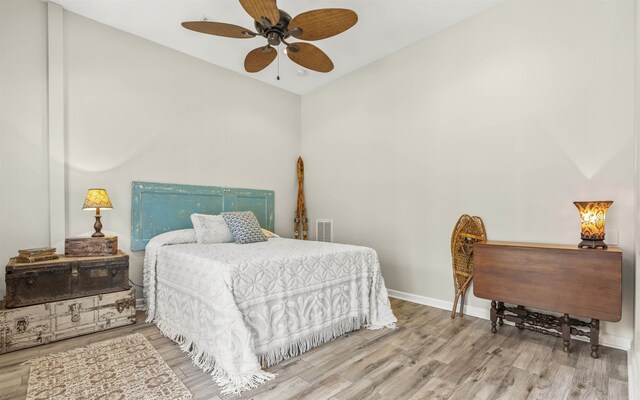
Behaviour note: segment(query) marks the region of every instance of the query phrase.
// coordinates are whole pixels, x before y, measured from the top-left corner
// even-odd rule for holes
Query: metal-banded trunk
[[[13,257],[6,267],[6,308],[12,308],[89,296],[99,294],[126,290],[130,289],[128,272],[129,264],[129,256],[120,250],[116,255],[99,257],[60,257],[59,259],[32,263],[17,263]]]
[[[10,309],[6,309],[0,301],[0,354],[47,343],[135,323],[135,298],[132,290],[118,292],[42,304]]]

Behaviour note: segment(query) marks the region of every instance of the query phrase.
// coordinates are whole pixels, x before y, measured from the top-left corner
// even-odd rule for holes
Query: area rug
[[[28,384],[27,400],[54,399],[73,399],[77,400],[90,399],[166,399],[185,400],[193,398],[191,394],[142,334],[137,333],[128,336],[101,342],[69,351],[50,355],[29,361],[31,368]]]

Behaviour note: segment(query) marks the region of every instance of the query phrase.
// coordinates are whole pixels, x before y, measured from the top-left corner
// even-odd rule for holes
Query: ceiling
[[[278,1],[279,8],[294,16],[302,12],[318,8],[347,8],[356,11],[360,20],[353,28],[339,35],[313,43],[322,49],[333,60],[335,68],[332,72],[324,74],[305,69],[292,62],[281,51],[280,64],[280,80],[276,80],[277,70],[277,60],[261,72],[252,74],[244,72],[244,58],[249,51],[267,43],[265,39],[260,37],[251,39],[233,39],[201,34],[181,28],[180,22],[191,20],[201,20],[205,17],[211,21],[224,22],[238,25],[254,30],[252,19],[236,0],[52,0],[70,11],[228,69],[298,94],[304,94],[385,56],[399,50],[441,30],[498,4],[504,0],[282,0]]]

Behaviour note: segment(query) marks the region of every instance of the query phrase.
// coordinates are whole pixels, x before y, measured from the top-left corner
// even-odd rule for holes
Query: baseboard
[[[146,306],[143,298],[137,298],[136,301],[136,309],[139,310],[146,310]]]
[[[447,301],[409,293],[393,290],[388,290],[389,296],[395,298],[415,303],[429,306],[441,309],[452,310],[453,306],[453,302]],[[464,310],[464,314],[488,320],[490,316],[489,309],[478,307],[465,305]]]
[[[388,290],[389,296],[395,298],[433,307],[446,310],[452,310],[453,306],[453,302],[394,290]],[[610,347],[627,351],[631,350],[631,339],[623,337],[600,333],[600,344],[604,346]],[[464,305],[464,314],[488,320],[491,316],[488,308]],[[588,341],[588,338],[576,337],[575,340]],[[513,324],[505,320],[505,324]]]
[[[633,341],[629,350],[627,354],[628,364],[628,381],[629,399],[636,399],[640,398],[640,355],[635,349]]]

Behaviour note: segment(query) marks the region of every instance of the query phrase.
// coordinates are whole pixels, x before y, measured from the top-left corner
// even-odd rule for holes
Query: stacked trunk
[[[128,272],[128,255],[119,251],[115,255],[103,257],[66,257],[62,256],[58,259],[31,263],[18,263],[16,259],[11,259],[6,268],[6,281],[7,293],[5,302],[0,302],[0,354],[11,351],[120,326],[135,323],[135,297],[129,285]]]

